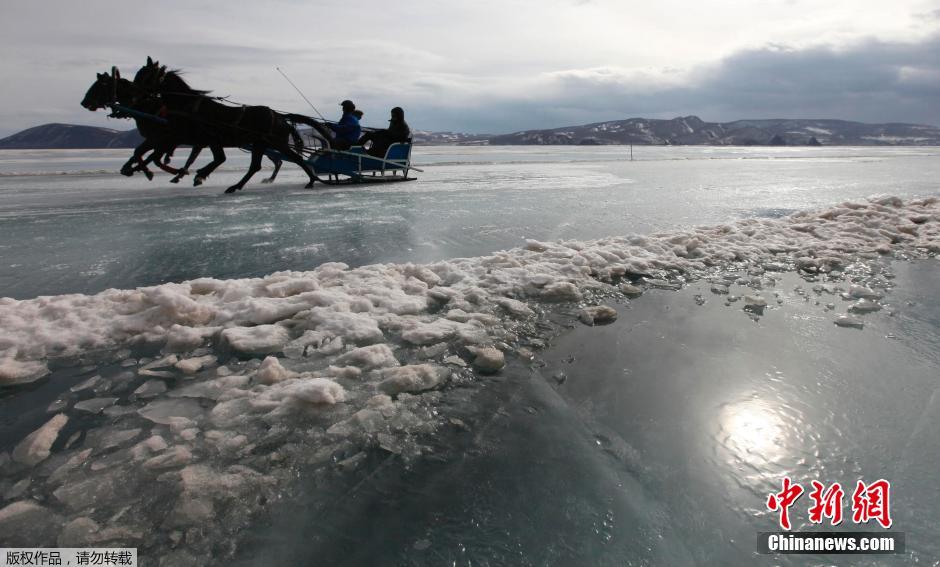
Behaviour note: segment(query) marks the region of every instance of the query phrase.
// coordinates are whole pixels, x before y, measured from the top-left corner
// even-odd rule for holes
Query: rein
[[[120,112],[128,115],[132,117],[148,120],[164,125],[168,124],[168,120],[159,116],[143,112],[117,103],[111,103],[111,107],[115,113]],[[115,117],[115,114],[111,115]]]

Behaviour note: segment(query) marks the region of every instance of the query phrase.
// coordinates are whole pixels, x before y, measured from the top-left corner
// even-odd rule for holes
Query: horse
[[[143,171],[149,180],[153,178],[153,174],[147,167],[148,163],[154,162],[162,169],[173,175],[171,183],[177,183],[188,173],[188,169],[204,147],[191,139],[184,139],[177,136],[166,126],[166,120],[158,116],[164,103],[158,97],[148,94],[129,81],[121,78],[119,70],[113,68],[111,73],[98,73],[96,81],[88,90],[81,103],[86,109],[94,111],[117,102],[125,109],[113,108],[112,116],[120,118],[134,118],[139,132],[144,138],[144,142],[135,148],[132,157],[121,168],[122,175],[131,176],[136,171]],[[179,169],[169,167],[167,163],[175,148],[181,144],[192,145],[192,151],[184,167]],[[274,171],[270,177],[263,180],[262,183],[270,183],[274,181],[283,162],[275,156],[267,155],[274,165]],[[154,150],[146,160],[142,157],[150,150]]]
[[[241,189],[260,168],[261,157],[271,150],[302,168],[309,178],[306,188],[311,188],[316,178],[315,174],[299,153],[302,143],[294,125],[287,115],[279,113],[266,106],[229,106],[209,97],[208,92],[194,89],[187,84],[178,70],[168,70],[148,57],[147,62],[136,74],[133,83],[138,88],[158,96],[163,101],[170,130],[182,136],[196,138],[213,148],[213,161],[197,171],[194,184],[198,185],[226,159],[221,147],[250,147],[252,157],[248,172],[235,184],[225,190],[227,194]],[[329,135],[324,127],[311,120],[312,126],[325,137]],[[290,146],[289,137],[293,137],[297,145],[296,150]]]
[[[136,116],[120,110],[114,110],[112,116],[123,118],[135,118],[136,126],[144,141],[136,147],[131,157],[121,168],[121,174],[131,176],[137,171],[143,171],[149,180],[153,178],[153,173],[147,168],[147,164],[153,161],[162,169],[174,175],[179,173],[177,169],[169,167],[164,161],[154,159],[159,156],[155,152],[146,160],[142,159],[144,154],[159,147],[161,149],[160,156],[170,156],[178,143],[172,139],[170,131],[160,121],[146,118],[157,114],[162,103],[154,97],[141,97],[142,92],[129,81],[121,78],[118,70],[114,67],[111,74],[98,72],[96,81],[89,87],[80,105],[93,112],[117,102],[131,111],[142,113]]]

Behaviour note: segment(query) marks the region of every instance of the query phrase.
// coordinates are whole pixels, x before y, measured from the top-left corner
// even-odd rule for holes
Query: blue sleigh
[[[343,151],[324,148],[309,148],[304,150],[306,163],[314,170],[317,180],[329,185],[412,181],[417,179],[408,175],[410,171],[422,171],[411,166],[411,156],[412,144],[410,140],[404,143],[395,143],[389,146],[383,158],[379,158],[369,155],[364,147],[355,146]]]

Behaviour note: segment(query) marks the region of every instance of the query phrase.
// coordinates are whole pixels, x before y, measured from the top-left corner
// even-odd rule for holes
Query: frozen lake
[[[129,179],[113,173],[128,156],[127,150],[85,151],[0,151],[0,295],[22,298],[73,292],[92,293],[111,287],[128,288],[206,276],[225,278],[265,275],[280,270],[306,270],[329,260],[357,266],[383,262],[425,262],[484,254],[521,245],[526,237],[541,240],[598,238],[611,235],[640,234],[756,216],[774,216],[880,193],[901,196],[935,194],[940,173],[940,148],[786,148],[634,147],[634,162],[628,162],[628,147],[421,147],[415,148],[414,162],[425,170],[416,182],[390,186],[303,190],[306,176],[288,163],[273,186],[260,184],[264,171],[238,196],[220,194],[242,173],[248,157],[237,150],[204,187],[172,186],[164,173],[149,182],[140,175]],[[34,175],[38,172],[56,172],[60,175]]]
[[[851,522],[854,482],[891,481],[892,531],[906,534],[905,555],[853,555],[853,565],[940,563],[940,400],[939,207],[940,148],[636,148],[620,147],[416,147],[419,181],[387,186],[303,190],[304,175],[288,164],[274,185],[251,184],[238,195],[221,195],[247,162],[237,153],[201,188],[116,175],[127,151],[0,151],[0,299],[0,327],[0,546],[121,544],[139,548],[146,565],[813,565],[839,563],[837,555],[757,555],[756,534],[780,529],[765,503],[787,475],[808,489],[812,480],[845,486],[846,521],[837,528],[808,523],[808,493],[790,510],[795,530],[888,532],[877,525]],[[582,311],[603,304],[615,310],[616,322],[592,327],[584,323],[611,311]]]

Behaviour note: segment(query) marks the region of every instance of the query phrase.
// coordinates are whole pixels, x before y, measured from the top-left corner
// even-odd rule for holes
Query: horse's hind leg
[[[198,186],[202,184],[209,175],[220,165],[226,160],[226,158],[223,147],[218,144],[209,146],[213,155],[213,161],[197,171],[196,177],[194,179],[194,186]]]
[[[247,172],[240,181],[226,190],[225,193],[232,193],[243,188],[243,187],[257,171],[261,170],[261,161],[265,148],[259,143],[254,143],[252,146],[252,158]]]
[[[274,170],[271,176],[261,181],[264,184],[268,184],[273,182],[277,176],[283,162],[283,160],[268,156],[274,165]]]
[[[171,183],[179,183],[179,181],[189,173],[188,169],[196,159],[201,152],[203,147],[197,145],[192,148],[191,153],[183,167],[179,170],[175,177],[171,179]]]
[[[289,161],[298,165],[309,176],[309,181],[305,188],[312,188],[316,179],[315,174],[306,161],[303,156],[293,150],[286,142],[282,144],[274,145],[273,149],[280,153]]]

